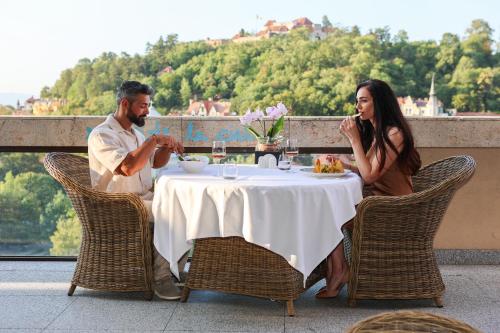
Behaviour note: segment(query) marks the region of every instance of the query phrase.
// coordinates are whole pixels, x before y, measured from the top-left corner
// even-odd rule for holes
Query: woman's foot
[[[319,289],[315,296],[316,298],[320,299],[329,298],[333,298],[337,296],[339,294],[343,287],[348,281],[348,277],[349,271],[347,267],[348,266],[346,266],[343,271],[340,279],[335,281],[335,278],[333,282],[332,280],[331,286],[332,286],[330,289],[327,282],[327,286],[325,286]]]
[[[338,287],[332,291],[329,290],[325,287],[324,287],[317,292],[315,296],[315,297],[319,299],[334,298],[338,295],[343,287],[346,283],[344,282],[342,282],[336,286]]]

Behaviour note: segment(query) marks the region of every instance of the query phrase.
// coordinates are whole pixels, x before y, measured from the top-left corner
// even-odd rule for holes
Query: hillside
[[[436,94],[447,108],[455,108],[459,111],[500,111],[500,54],[494,51],[493,29],[484,20],[474,20],[463,38],[446,32],[440,41],[410,41],[403,30],[392,36],[388,28],[376,29],[362,36],[357,28],[336,29],[324,40],[311,40],[306,29],[297,29],[286,35],[249,43],[233,43],[212,47],[203,42],[179,43],[175,34],[147,45],[146,55],[104,53],[96,59],[81,59],[73,68],[63,71],[54,86],[43,88],[41,97],[61,97],[68,100],[68,105],[62,112],[66,114],[106,114],[115,109],[115,90],[122,80],[140,80],[153,86],[156,92],[153,105],[163,115],[175,110],[186,109],[191,98],[222,98],[231,100],[231,109],[241,114],[249,107],[264,107],[281,101],[291,109],[294,115],[339,115],[353,113],[354,90],[357,83],[368,78],[376,78],[388,81],[398,96],[424,97],[428,95],[432,73],[436,73]]]

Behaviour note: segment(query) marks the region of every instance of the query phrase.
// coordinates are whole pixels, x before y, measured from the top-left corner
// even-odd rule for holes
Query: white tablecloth
[[[276,169],[263,169],[252,166],[238,166],[239,175],[236,180],[227,180],[216,176],[216,166],[210,165],[200,174],[187,174],[177,167],[161,170],[156,184],[153,202],[153,213],[155,221],[154,244],[161,255],[169,261],[172,273],[179,277],[177,262],[185,252],[190,249],[193,240],[198,238],[238,236],[242,237],[247,241],[264,247],[284,257],[290,264],[304,275],[304,281],[313,270],[342,240],[341,226],[355,216],[355,205],[362,200],[362,181],[358,175],[351,173],[341,178],[314,178],[300,171],[286,172]]]

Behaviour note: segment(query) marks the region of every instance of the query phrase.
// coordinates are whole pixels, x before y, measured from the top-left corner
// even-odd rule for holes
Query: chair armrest
[[[83,186],[78,186],[78,188],[71,187],[73,188],[64,187],[68,195],[73,202],[73,206],[75,207],[82,204],[74,201],[74,200],[79,201],[82,197],[93,202],[92,205],[99,209],[99,206],[104,207],[109,210],[112,210],[117,217],[124,214],[130,214],[131,211],[136,212],[140,223],[144,228],[149,229],[148,211],[142,199],[136,193],[109,193],[96,190]]]

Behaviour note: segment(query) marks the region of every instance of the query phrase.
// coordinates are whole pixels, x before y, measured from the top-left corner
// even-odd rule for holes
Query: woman
[[[342,160],[344,167],[353,170],[359,174],[367,187],[368,195],[385,195],[396,196],[409,194],[413,192],[411,176],[417,172],[421,165],[420,157],[415,148],[412,134],[410,128],[401,111],[394,93],[387,83],[380,80],[368,80],[358,85],[356,91],[356,108],[359,114],[353,117],[349,117],[341,122],[340,131],[349,139],[357,166],[351,165],[347,160]],[[326,287],[322,288],[316,295],[317,298],[331,298],[337,296],[343,286],[348,280],[349,269],[344,257],[344,251],[342,241],[327,258],[327,270]]]

